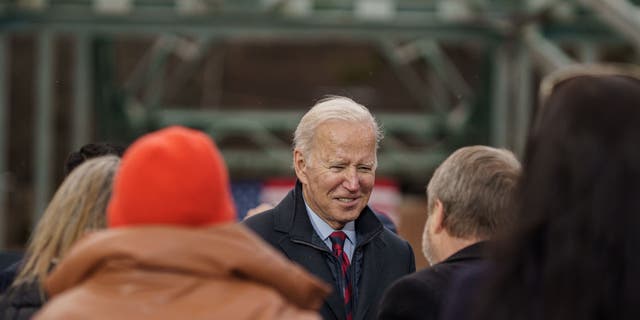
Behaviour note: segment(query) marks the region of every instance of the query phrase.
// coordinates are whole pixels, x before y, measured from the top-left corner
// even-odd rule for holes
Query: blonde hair
[[[376,150],[379,143],[383,138],[383,134],[376,120],[367,108],[346,97],[338,96],[329,96],[317,102],[304,116],[303,116],[294,133],[293,148],[299,150],[304,154],[310,154],[312,147],[313,138],[317,127],[324,122],[330,120],[339,120],[351,122],[370,124],[376,136]]]
[[[54,262],[64,256],[72,245],[87,231],[105,228],[106,223],[105,212],[111,193],[113,178],[121,159],[115,156],[105,156],[88,160],[73,170],[66,178],[60,186],[33,231],[26,250],[24,263],[12,286],[35,280],[41,289],[44,281]]]

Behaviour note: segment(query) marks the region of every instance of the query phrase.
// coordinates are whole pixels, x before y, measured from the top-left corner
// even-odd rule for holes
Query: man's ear
[[[307,184],[307,180],[308,182],[306,171],[307,167],[307,163],[305,160],[304,156],[300,150],[296,149],[293,152],[293,163],[295,172],[297,177],[300,181],[303,184]]]
[[[430,219],[433,219],[432,224],[433,224],[434,232],[437,234],[442,232],[445,231],[443,224],[444,218],[444,210],[442,202],[438,199],[435,199],[435,203],[431,215]]]

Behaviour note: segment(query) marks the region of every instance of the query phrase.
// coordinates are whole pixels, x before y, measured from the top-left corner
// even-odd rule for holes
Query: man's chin
[[[340,213],[341,221],[341,222],[345,224],[349,222],[354,221],[359,217],[361,210],[355,209],[354,210],[344,211]]]

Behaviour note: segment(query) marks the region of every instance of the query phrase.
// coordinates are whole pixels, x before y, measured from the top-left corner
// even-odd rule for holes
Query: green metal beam
[[[496,48],[495,61],[491,76],[493,85],[490,105],[492,106],[490,125],[491,127],[491,145],[499,147],[506,147],[508,143],[507,140],[507,120],[509,97],[509,82],[510,52],[511,48],[504,44]]]
[[[227,111],[171,109],[161,108],[153,112],[156,126],[183,125],[198,128],[208,133],[219,141],[230,135],[239,133],[250,138],[260,147],[256,150],[240,150],[222,146],[222,151],[230,170],[235,177],[262,177],[272,175],[285,175],[290,173],[291,159],[291,150],[289,143],[274,137],[272,132],[293,132],[303,114],[301,111]],[[382,147],[379,153],[379,173],[412,179],[416,177],[415,173],[429,174],[446,156],[446,151],[441,149],[408,147],[395,136],[405,134],[417,137],[422,141],[435,141],[441,132],[442,122],[439,118],[424,115],[383,113],[375,113],[376,117],[384,129],[386,137],[382,142]]]
[[[38,41],[37,66],[36,70],[37,88],[37,97],[35,117],[35,131],[34,158],[35,198],[32,216],[32,223],[35,224],[44,210],[51,194],[52,177],[51,176],[51,168],[53,160],[54,129],[53,104],[52,73],[54,57],[53,42],[53,34],[48,31],[44,31],[39,34]]]
[[[640,16],[638,13],[640,10],[638,6],[626,0],[579,0],[579,2],[589,8],[600,18],[626,38],[633,44],[636,49],[640,49]]]
[[[529,26],[524,31],[524,40],[528,50],[530,51],[534,60],[545,73],[551,72],[561,67],[575,63],[575,61],[559,47],[554,43],[547,39],[539,32],[537,27],[533,26]]]
[[[197,128],[211,128],[216,131],[223,132],[247,132],[264,130],[275,131],[293,131],[302,117],[304,111],[233,111],[176,109],[168,108],[161,108],[156,111],[154,116],[158,126],[164,126],[179,124]],[[403,133],[426,137],[433,136],[439,133],[442,127],[441,118],[427,115],[388,113],[374,113],[376,118],[382,125],[385,131],[391,133]]]
[[[434,71],[442,81],[458,98],[473,98],[473,91],[462,75],[458,68],[442,49],[440,45],[437,42],[429,40],[421,40],[416,44],[421,52],[425,59],[434,70]]]
[[[515,153],[519,155],[523,155],[530,124],[530,118],[532,114],[534,97],[533,91],[533,67],[529,52],[524,45],[520,44],[517,49],[515,58],[514,75],[515,79],[512,83],[516,95],[513,121],[508,121],[513,124],[511,133],[512,139],[510,149]]]
[[[410,94],[425,112],[437,112],[444,113],[446,108],[445,106],[445,102],[440,100],[437,96],[428,93],[424,90],[426,85],[414,68],[404,58],[399,56],[398,52],[398,47],[391,40],[383,40],[385,41],[380,41],[378,47],[385,58],[386,58],[395,74]]]
[[[246,177],[255,178],[259,178],[270,177],[276,175],[293,175],[292,162],[292,154],[290,149],[280,149],[274,150],[267,157],[262,151],[236,150],[228,150],[224,149],[221,150],[231,174],[235,178],[242,178]],[[407,151],[400,154],[379,152],[378,157],[378,166],[377,175],[394,176],[403,179],[411,180],[426,181],[431,173],[449,154],[447,151],[436,149],[435,150],[416,152]]]
[[[79,33],[75,39],[75,60],[73,100],[73,105],[74,109],[72,121],[72,146],[74,150],[89,142],[90,136],[90,131],[89,127],[91,122],[91,95],[90,91],[92,87],[91,82],[93,77],[91,73],[90,40],[87,34]]]
[[[5,28],[28,30],[44,26],[53,31],[74,32],[81,30],[105,35],[112,34],[135,36],[165,34],[182,34],[196,36],[271,39],[283,38],[301,41],[316,41],[320,39],[336,40],[341,39],[351,41],[359,39],[372,40],[390,38],[404,39],[427,38],[457,41],[472,39],[483,39],[497,35],[492,26],[470,23],[450,22],[444,21],[433,13],[426,14],[416,19],[403,19],[399,17],[392,21],[371,22],[358,20],[314,15],[303,19],[278,16],[261,13],[229,13],[199,16],[186,16],[177,14],[153,15],[132,14],[120,16],[101,15],[92,11],[76,12],[57,10],[48,10],[39,13],[20,12],[4,17],[14,22],[6,24]]]

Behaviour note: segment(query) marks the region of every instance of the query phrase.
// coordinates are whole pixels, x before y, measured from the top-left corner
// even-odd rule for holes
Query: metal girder
[[[161,102],[164,91],[164,81],[166,70],[166,62],[175,45],[175,38],[170,36],[171,37],[160,37],[154,45],[154,50],[152,50],[152,54],[146,80],[147,85],[144,100],[146,107],[153,109],[158,107]]]
[[[304,112],[290,111],[228,111],[206,110],[188,110],[173,108],[164,108],[156,111],[154,117],[157,121],[157,125],[164,126],[175,124],[180,124],[207,130],[211,129],[220,132],[237,132],[261,130],[278,131],[294,131]],[[388,113],[375,113],[376,119],[381,123],[386,133],[396,134],[409,133],[425,137],[434,136],[439,132],[439,118],[427,115]]]
[[[74,95],[73,106],[74,109],[72,121],[72,147],[75,151],[85,144],[89,143],[91,116],[91,101],[92,79],[90,51],[90,40],[88,35],[80,33],[75,38],[75,57],[74,84],[73,97]]]
[[[125,83],[126,90],[131,93],[137,91],[146,85],[146,90],[144,98],[144,102],[149,108],[153,108],[157,107],[161,100],[164,89],[164,76],[166,62],[169,56],[174,50],[177,45],[178,40],[176,36],[172,35],[164,35],[156,39],[154,43],[141,60]]]
[[[580,62],[586,64],[593,63],[597,62],[600,58],[600,55],[599,48],[595,45],[591,43],[584,43],[579,46],[579,51],[578,53]]]
[[[533,88],[533,75],[532,62],[530,58],[530,52],[523,46],[519,46],[515,52],[513,73],[512,76],[514,80],[511,84],[517,84],[515,90],[515,107],[513,111],[513,121],[509,121],[513,124],[511,131],[513,133],[510,147],[515,154],[523,155],[530,124],[530,120],[533,109],[534,93],[532,92]]]
[[[263,177],[261,178],[277,175],[293,175],[292,162],[292,154],[290,149],[274,149],[271,154],[267,155],[260,151],[240,150],[221,150],[223,155],[232,175],[237,178],[248,177],[254,178]],[[449,151],[440,149],[435,149],[427,152],[422,152],[408,151],[400,153],[384,153],[382,152],[378,154],[378,162],[377,175],[388,176],[393,176],[404,179],[426,181],[428,178],[427,174],[435,168],[449,155]]]
[[[444,107],[445,102],[438,100],[435,95],[429,95],[424,89],[426,84],[421,79],[418,73],[403,58],[399,57],[398,48],[392,41],[386,40],[378,42],[380,50],[389,63],[392,69],[400,81],[418,103],[425,112],[434,111],[444,113],[446,108]]]
[[[416,45],[426,61],[427,61],[444,84],[446,84],[451,91],[455,93],[458,97],[467,99],[473,97],[473,91],[451,59],[445,53],[437,42],[430,40],[418,40]]]
[[[208,54],[215,43],[211,38],[205,37],[191,41],[185,40],[175,48],[177,54],[182,60],[174,76],[166,80],[171,82],[166,88],[165,96],[170,98],[184,88],[188,78],[198,71],[198,70],[206,59]],[[204,94],[211,92],[218,97],[221,90],[219,85],[205,86],[213,90],[205,90]],[[211,72],[216,75],[214,82],[219,83],[222,76],[222,69]],[[216,58],[222,59],[223,53],[216,53]],[[215,104],[219,103],[219,99],[213,99]],[[205,74],[209,74],[208,69]],[[204,102],[208,99],[203,98]],[[206,69],[206,66],[202,68]]]
[[[474,102],[474,95],[473,90],[463,77],[461,73],[453,62],[445,53],[437,42],[430,40],[418,40],[416,45],[424,58],[433,70],[431,77],[432,89],[434,85],[440,84],[442,88],[446,87],[451,94],[459,100],[457,103],[449,103],[452,107],[448,110],[446,119],[448,128],[455,131],[460,131],[462,127],[467,125],[471,111],[470,109]]]
[[[563,2],[544,0],[529,0],[526,4],[511,0],[499,1],[456,1],[462,3],[482,3],[463,18],[450,16],[447,9],[454,0],[437,1],[401,0],[391,1],[393,13],[382,19],[375,17],[368,19],[358,15],[356,2],[367,2],[363,0],[342,1],[324,0],[308,0],[312,5],[301,15],[286,9],[277,2],[290,3],[306,1],[253,0],[213,1],[198,10],[183,12],[178,0],[129,1],[130,10],[119,12],[100,12],[92,0],[59,0],[38,7],[34,11],[18,4],[7,5],[0,12],[0,22],[6,30],[31,30],[45,26],[50,30],[75,33],[79,30],[104,35],[135,36],[139,35],[182,34],[220,38],[230,37],[263,39],[284,38],[300,41],[312,41],[320,39],[344,40],[396,38],[409,41],[420,38],[458,42],[474,39],[482,41],[500,41],[501,36],[510,31],[513,12],[527,6],[540,11]],[[619,41],[615,34],[589,16],[575,16],[572,22],[546,23],[545,32],[562,37],[579,37],[596,41]],[[580,0],[596,4],[611,1],[593,0]]]
[[[48,202],[51,195],[52,185],[52,165],[54,145],[53,106],[52,73],[54,57],[53,42],[53,34],[48,31],[43,31],[38,38],[38,63],[36,79],[38,84],[37,89],[37,97],[35,119],[34,167],[35,187],[35,198],[32,216],[32,223],[36,223],[43,212]]]
[[[543,37],[535,26],[528,26],[524,32],[524,40],[527,47],[531,53],[536,64],[547,73],[567,65],[575,63],[575,61],[560,48],[549,40]]]
[[[531,108],[531,59],[546,72],[574,61],[558,45],[572,41],[579,44],[589,41],[600,44],[631,42],[640,49],[640,24],[636,8],[627,1],[591,0],[572,1],[593,9],[595,16],[582,13],[564,21],[549,22],[536,12],[554,4],[549,0],[520,2],[511,0],[495,1],[458,1],[480,4],[471,15],[455,18],[444,13],[441,6],[452,4],[453,0],[427,1],[393,1],[393,15],[370,17],[357,14],[355,1],[314,0],[312,7],[292,9],[294,1],[242,0],[208,2],[207,10],[182,11],[175,0],[130,1],[131,9],[120,14],[102,14],[96,11],[91,0],[57,0],[37,10],[27,10],[12,4],[0,4],[0,23],[5,34],[24,31],[38,32],[40,48],[38,53],[34,172],[36,182],[34,216],[40,216],[52,185],[50,168],[53,150],[51,77],[53,60],[52,38],[54,34],[67,33],[78,37],[74,101],[75,108],[74,145],[79,146],[87,129],[81,125],[87,116],[82,108],[90,97],[89,82],[81,80],[91,77],[85,42],[97,37],[121,37],[158,36],[180,41],[181,37],[199,39],[200,55],[184,65],[184,75],[204,57],[210,43],[231,38],[246,41],[283,40],[307,43],[318,41],[380,43],[401,76],[429,115],[375,113],[387,132],[379,160],[379,173],[415,178],[415,172],[429,172],[448,154],[447,144],[451,134],[442,129],[446,114],[450,112],[447,90],[462,94],[465,101],[475,95],[438,45],[474,43],[483,43],[488,48],[497,47],[493,72],[493,88],[484,89],[492,98],[492,144],[521,150]],[[162,47],[141,70],[143,77],[140,87],[152,82],[144,107],[129,108],[129,118],[115,120],[113,109],[100,110],[98,117],[102,123],[130,120],[146,131],[149,123],[157,125],[180,124],[201,128],[216,137],[241,132],[263,149],[253,151],[222,149],[232,171],[262,174],[290,171],[291,150],[273,131],[293,131],[303,112],[235,112],[165,109],[160,98],[164,91],[161,73],[164,61],[176,44],[167,47]],[[428,63],[438,80],[433,95],[426,95],[424,87],[428,83],[411,71],[403,70],[407,63],[397,54],[408,44]],[[113,90],[113,80],[107,88],[95,93],[100,105],[112,107],[120,90]],[[421,138],[426,146],[411,148],[401,140],[403,134]],[[582,46],[581,57],[585,60],[598,60],[597,50]],[[113,58],[103,53],[96,53],[96,60]],[[99,133],[103,138],[117,130],[115,124],[108,133]],[[0,70],[4,71],[2,57],[0,53]],[[0,187],[6,188],[6,181],[0,181]],[[0,173],[5,165],[0,162]]]
[[[637,6],[626,0],[577,0],[582,4],[589,8],[599,17],[609,25],[619,32],[633,44],[636,50],[640,50],[640,10]]]
[[[62,6],[52,6],[45,10],[35,12],[31,11],[17,10],[6,16],[5,28],[26,29],[45,25],[53,31],[72,32],[79,30],[103,34],[134,35],[147,34],[187,34],[193,36],[228,37],[241,38],[246,37],[267,39],[274,38],[297,39],[301,41],[311,41],[319,39],[339,39],[352,40],[356,38],[375,39],[388,38],[411,39],[419,37],[456,40],[473,38],[482,39],[496,35],[490,25],[484,26],[475,23],[446,21],[433,10],[415,11],[398,11],[393,20],[373,21],[357,19],[351,14],[338,14],[330,10],[314,10],[313,15],[302,17],[294,17],[255,10],[226,10],[199,15],[184,15],[171,8],[161,11],[156,10],[151,14],[140,10],[120,15],[109,15],[97,13],[91,6],[83,6],[73,9]]]
[[[288,143],[273,136],[273,132],[284,132],[293,133],[303,113],[291,111],[269,111],[262,112],[252,111],[240,112],[201,110],[160,109],[155,112],[156,126],[183,125],[198,128],[207,132],[219,141],[238,132],[247,135],[259,146],[259,150],[247,151],[221,147],[222,152],[232,173],[236,175],[252,175],[287,174],[291,165],[291,149]],[[376,113],[376,117],[384,129],[386,136],[379,154],[380,172],[389,175],[411,177],[411,173],[431,171],[446,156],[446,152],[441,148],[410,148],[400,142],[396,135],[409,134],[413,136],[420,136],[424,140],[435,140],[439,130],[439,120],[434,117],[385,113]],[[386,139],[390,140],[388,149]]]
[[[494,67],[493,74],[494,89],[492,97],[493,107],[491,126],[492,130],[491,140],[493,145],[509,149],[522,156],[530,123],[530,119],[533,109],[533,73],[531,55],[529,48],[524,43],[516,42],[496,48],[497,62]]]
[[[491,132],[490,137],[491,145],[499,147],[507,147],[507,138],[508,134],[507,123],[507,119],[509,99],[509,48],[504,44],[495,49],[495,63],[492,72],[492,78],[493,88],[491,96],[491,105],[493,106],[491,114]]]

